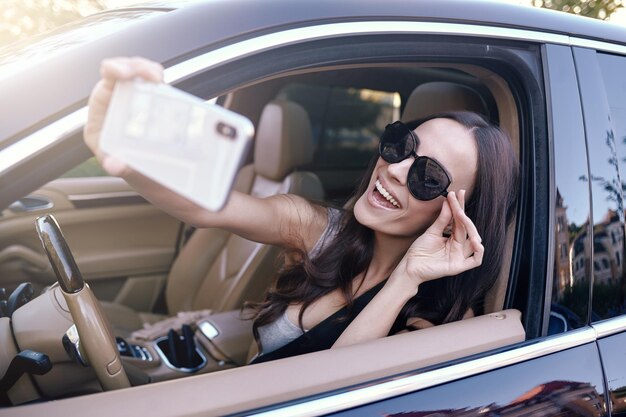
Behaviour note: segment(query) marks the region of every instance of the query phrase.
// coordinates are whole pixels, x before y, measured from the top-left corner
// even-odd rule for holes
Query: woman
[[[440,115],[411,126],[395,123],[389,126],[381,138],[380,155],[363,178],[353,210],[339,211],[325,208],[293,195],[284,195],[261,199],[233,191],[223,210],[216,213],[207,211],[135,172],[100,151],[98,144],[101,128],[115,82],[139,77],[155,82],[162,82],[162,66],[140,58],[118,58],[102,62],[102,78],[90,97],[89,118],[84,131],[86,142],[110,174],[121,176],[149,200],[174,216],[197,227],[221,227],[254,241],[281,246],[291,253],[291,263],[280,274],[274,288],[270,290],[264,303],[259,304],[254,329],[262,354],[256,361],[268,360],[331,347],[344,346],[378,338],[410,328],[416,328],[458,320],[468,315],[481,314],[484,296],[499,274],[507,224],[513,216],[517,182],[517,164],[507,136],[475,114],[463,112]]]

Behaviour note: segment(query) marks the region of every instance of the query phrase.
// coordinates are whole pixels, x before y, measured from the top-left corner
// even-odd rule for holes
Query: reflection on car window
[[[558,69],[558,75],[550,80],[553,96],[552,112],[554,123],[555,224],[554,261],[554,268],[551,292],[551,302],[547,333],[555,334],[578,328],[586,325],[589,312],[589,291],[591,272],[591,248],[589,234],[590,200],[589,191],[584,126],[580,109],[580,96],[573,86],[577,85],[576,74],[572,66],[561,65]],[[566,61],[572,52],[565,50],[555,50],[556,57],[555,62]]]
[[[623,77],[626,70],[626,58],[605,54],[597,55],[610,109],[610,114],[596,114],[603,127],[603,132],[598,132],[597,143],[590,144],[591,165],[594,200],[594,261],[593,320],[605,319],[626,313],[624,270],[623,266],[624,254],[624,221],[623,194],[624,184],[621,179],[626,172],[626,82]],[[596,171],[600,167],[604,168],[603,172]]]
[[[548,333],[553,334],[580,327],[586,324],[588,305],[588,295],[590,271],[590,255],[588,229],[588,203],[589,199],[588,188],[583,179],[587,178],[584,146],[583,142],[571,142],[567,143],[556,141],[555,145],[557,158],[563,159],[567,164],[557,162],[556,177],[557,190],[556,203],[556,242],[554,279],[552,293],[552,302]]]
[[[364,89],[298,84],[290,84],[282,89],[277,97],[299,103],[306,109],[310,117],[316,149],[315,163],[316,169],[332,168],[339,167],[343,169],[350,168],[361,169],[366,166],[376,149],[379,137],[387,124],[400,118],[400,95],[395,92],[387,92]]]
[[[94,156],[79,165],[71,169],[59,177],[62,178],[74,178],[91,177],[95,177],[108,176],[109,174],[102,168]]]

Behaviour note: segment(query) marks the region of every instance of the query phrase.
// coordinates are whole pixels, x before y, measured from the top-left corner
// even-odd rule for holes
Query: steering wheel
[[[62,293],[66,301],[80,338],[80,345],[89,363],[93,368],[100,383],[105,391],[129,387],[130,384],[122,364],[118,349],[109,323],[102,311],[98,301],[89,287],[84,281],[71,252],[55,218],[48,214],[36,219],[36,230],[57,278]]]

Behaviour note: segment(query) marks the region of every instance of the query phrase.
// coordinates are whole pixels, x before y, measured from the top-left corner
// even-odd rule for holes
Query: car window
[[[277,98],[297,102],[305,108],[310,117],[316,151],[314,163],[316,169],[339,168],[364,168],[375,152],[379,137],[387,124],[400,118],[400,95],[396,92],[389,92],[366,89],[311,85],[295,83],[285,86],[279,93]]]
[[[109,175],[101,166],[95,157],[91,157],[82,163],[69,170],[60,176],[60,178],[77,178],[98,177],[107,176]]]
[[[550,313],[547,328],[547,335],[555,334],[586,326],[589,312],[589,294],[591,259],[589,218],[590,214],[590,199],[584,130],[575,69],[570,49],[555,47],[551,49],[550,65],[554,67],[554,71],[549,71],[549,85],[552,91],[552,109],[554,144],[555,187],[553,191],[555,200],[555,212],[554,231],[555,241],[553,281],[551,287]]]
[[[626,311],[624,300],[626,289],[623,285],[624,269],[624,220],[623,197],[624,184],[623,179],[626,174],[626,82],[623,75],[626,70],[626,57],[597,53],[597,59],[609,106],[609,115],[603,114],[598,115],[604,127],[602,136],[598,135],[596,144],[590,144],[590,153],[602,151],[602,156],[592,160],[592,180],[601,196],[599,200],[594,197],[594,258],[593,319],[598,320],[612,317],[622,314]],[[594,173],[593,166],[602,162],[606,174]]]

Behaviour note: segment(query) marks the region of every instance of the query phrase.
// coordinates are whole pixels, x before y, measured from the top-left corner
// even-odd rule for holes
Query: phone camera
[[[226,124],[222,122],[219,122],[216,127],[217,132],[223,136],[227,137],[228,138],[233,139],[237,136],[237,132],[236,128],[230,125]]]

